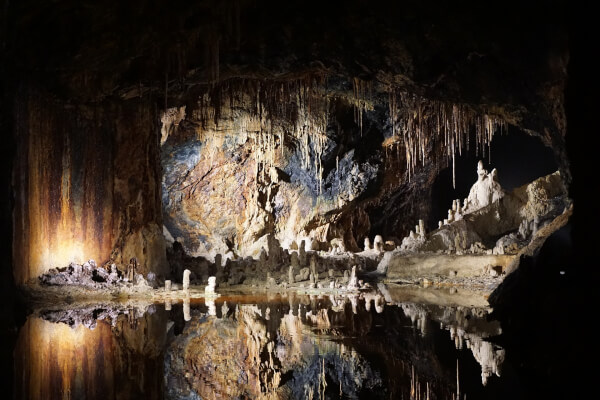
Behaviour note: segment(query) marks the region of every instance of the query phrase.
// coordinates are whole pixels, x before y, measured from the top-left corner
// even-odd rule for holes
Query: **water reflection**
[[[366,398],[455,398],[480,391],[489,379],[500,377],[505,351],[488,340],[502,333],[498,322],[487,320],[488,309],[479,306],[441,304],[440,302],[418,303],[390,291],[378,294],[339,297],[290,295],[223,296],[205,302],[187,298],[178,303],[153,304],[87,305],[67,310],[59,308],[38,310],[28,318],[21,330],[15,352],[17,398],[168,398],[172,399],[213,398],[275,398],[279,399]]]

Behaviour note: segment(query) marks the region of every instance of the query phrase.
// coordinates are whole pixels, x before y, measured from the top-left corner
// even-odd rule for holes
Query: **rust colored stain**
[[[41,94],[23,89],[17,99],[17,155],[13,177],[16,196],[14,215],[14,274],[17,284],[25,284],[53,267],[65,267],[71,262],[82,263],[92,258],[99,264],[111,261],[123,265],[122,246],[129,236],[149,227],[157,231],[162,224],[159,190],[157,111],[148,103],[132,103],[119,105],[69,106]],[[154,269],[159,263],[147,260],[145,254],[135,254],[140,261],[143,273]],[[144,241],[146,237],[138,234],[133,241]],[[152,255],[160,254],[160,245],[157,251],[148,251]],[[134,248],[146,249],[145,242]]]
[[[15,358],[16,383],[15,388],[16,398],[38,399],[101,398],[107,399],[115,398],[114,372],[115,362],[114,355],[104,359],[103,354],[110,354],[113,345],[110,325],[101,323],[92,331],[82,325],[73,330],[66,324],[48,322],[38,318],[30,318],[23,327],[16,347]]]
[[[131,398],[158,399],[163,395],[163,349],[166,338],[166,322],[165,315],[155,315],[151,321],[145,317],[139,320],[136,328],[128,326],[126,316],[120,316],[114,328],[107,321],[99,321],[93,330],[81,325],[74,329],[63,323],[53,323],[37,317],[30,317],[21,329],[15,349],[15,398],[24,399],[108,399]]]

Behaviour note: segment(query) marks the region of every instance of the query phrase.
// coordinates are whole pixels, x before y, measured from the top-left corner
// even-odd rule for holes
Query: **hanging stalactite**
[[[498,128],[503,128],[505,123],[501,118],[487,113],[480,113],[467,104],[459,104],[427,99],[421,96],[403,91],[392,90],[389,97],[390,105],[390,116],[393,136],[399,131],[399,138],[405,150],[406,167],[409,181],[415,173],[415,169],[419,163],[424,166],[431,151],[431,145],[435,142],[441,142],[445,149],[447,160],[452,162],[453,178],[453,186],[455,186],[455,161],[457,154],[462,155],[463,147],[468,150],[470,129],[474,126],[476,141],[476,154],[480,154],[485,157],[487,146],[488,156],[494,133]]]

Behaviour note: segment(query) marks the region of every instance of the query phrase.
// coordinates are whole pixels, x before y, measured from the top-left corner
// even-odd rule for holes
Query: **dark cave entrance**
[[[517,187],[524,185],[538,178],[552,173],[558,170],[558,164],[551,148],[544,145],[540,139],[511,127],[507,133],[496,133],[491,144],[491,158],[487,152],[485,156],[476,153],[474,145],[455,159],[456,187],[452,186],[452,165],[450,161],[448,166],[440,171],[431,188],[431,210],[430,217],[427,222],[429,229],[436,229],[439,221],[447,217],[448,210],[451,206],[454,199],[462,200],[468,196],[471,187],[477,179],[476,170],[478,160],[482,160],[485,168],[489,171],[496,167],[498,174],[498,179],[504,191],[510,191]],[[474,143],[473,133],[469,142]]]

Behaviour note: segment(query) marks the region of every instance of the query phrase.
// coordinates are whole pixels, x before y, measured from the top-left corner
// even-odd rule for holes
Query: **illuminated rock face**
[[[18,155],[14,172],[16,198],[14,214],[14,274],[17,284],[23,284],[53,267],[66,267],[71,262],[81,263],[92,258],[101,265],[109,261],[115,262],[122,270],[132,256],[139,260],[139,273],[145,274],[151,271],[162,274],[166,265],[165,243],[162,233],[161,210],[158,183],[158,118],[150,105],[136,101],[117,105],[89,107],[83,106],[68,107],[41,93],[23,91],[17,101],[19,106],[18,121]]]
[[[186,107],[186,115],[177,127],[163,123],[163,131],[170,132],[160,150],[163,170],[162,193],[166,229],[174,239],[181,242],[187,254],[211,259],[217,254],[232,250],[240,256],[259,256],[262,241],[274,234],[284,248],[304,238],[321,243],[327,243],[339,234],[345,246],[357,249],[355,234],[344,228],[343,224],[320,220],[325,213],[341,214],[342,209],[358,199],[376,179],[381,165],[380,155],[381,147],[375,142],[370,160],[355,148],[370,140],[362,137],[354,123],[350,123],[348,135],[344,136],[331,130],[337,122],[333,116],[329,124],[324,120],[329,108],[320,97],[323,87],[302,86],[299,82],[269,83],[268,89],[262,89],[252,79],[233,89],[233,101],[225,100],[219,108],[207,104],[202,96],[195,105]],[[300,105],[294,106],[287,102],[288,111],[281,113],[268,109],[268,103],[259,105],[268,117],[259,118],[255,112],[257,95],[269,102],[283,92]],[[298,97],[295,91],[286,92],[291,85],[310,94]],[[347,114],[353,111],[351,103],[337,106]],[[206,115],[215,115],[215,119],[207,119]]]

